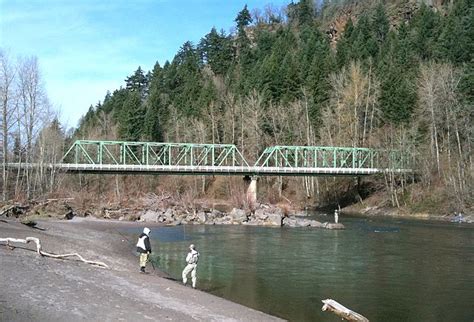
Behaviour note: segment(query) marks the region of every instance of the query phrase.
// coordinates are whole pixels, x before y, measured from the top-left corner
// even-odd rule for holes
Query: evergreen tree
[[[374,37],[377,42],[379,49],[383,46],[389,31],[389,27],[390,27],[388,18],[386,14],[385,9],[382,3],[379,3],[376,8],[374,14],[372,18],[372,29]]]
[[[410,38],[411,36],[410,46],[420,58],[422,60],[428,60],[434,57],[434,53],[437,46],[437,40],[439,35],[440,25],[440,19],[439,15],[426,5],[423,3],[420,9],[416,13],[410,25]]]
[[[352,58],[359,60],[364,60],[370,57],[375,57],[378,51],[377,44],[372,32],[371,28],[371,24],[369,18],[366,14],[363,14],[359,20],[354,30],[354,41],[351,48]]]
[[[460,64],[465,62],[469,62],[473,59],[474,45],[474,4],[468,4],[468,0],[460,0],[455,2],[452,9],[442,23],[442,29],[439,37],[437,51],[436,53],[438,58],[447,59],[456,64]]]
[[[303,26],[308,26],[312,25],[314,17],[315,11],[313,0],[300,0],[300,1],[297,6],[297,10],[298,24],[300,27]]]
[[[157,61],[150,76],[150,94],[147,101],[146,112],[144,123],[143,138],[153,141],[162,141],[164,137],[164,127],[168,118],[168,110],[164,100],[165,90],[164,85],[163,70]]]
[[[232,42],[231,38],[225,35],[223,30],[219,35],[214,27],[212,28],[210,33],[209,33],[203,38],[201,40],[198,46],[198,49],[202,64],[208,64],[211,68],[215,74],[224,75],[228,70],[233,59],[234,53]]]
[[[126,89],[133,92],[135,91],[139,93],[142,101],[145,99],[148,93],[148,80],[140,66],[139,66],[137,70],[135,71],[133,75],[130,76],[125,79],[126,85]]]
[[[352,19],[348,19],[348,20],[345,26],[343,34],[340,40],[338,41],[336,51],[336,57],[337,65],[340,69],[350,61],[352,53],[352,46],[354,39],[354,27]]]
[[[252,21],[252,18],[249,11],[247,7],[247,5],[245,5],[243,9],[239,12],[235,20],[237,27],[239,33],[244,32],[244,28],[248,26]]]
[[[384,117],[385,122],[389,122],[400,123],[409,121],[416,102],[416,91],[414,87],[413,81],[416,77],[415,63],[409,53],[409,41],[406,27],[402,24],[399,29],[398,36],[394,32],[390,32],[388,38],[389,48],[383,58],[379,63],[378,70],[379,79],[381,80],[381,91],[380,104]]]
[[[146,112],[144,107],[141,102],[140,93],[136,91],[128,92],[127,99],[124,101],[119,121],[119,133],[120,139],[130,141],[140,141],[142,134],[144,121]]]

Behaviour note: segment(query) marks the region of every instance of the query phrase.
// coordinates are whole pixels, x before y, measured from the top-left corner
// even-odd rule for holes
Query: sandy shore
[[[177,282],[167,279],[164,273],[156,272],[149,274],[139,274],[137,259],[134,255],[130,244],[117,230],[118,226],[141,226],[135,223],[89,220],[57,221],[39,221],[37,226],[45,230],[30,228],[17,222],[0,220],[0,237],[24,238],[30,236],[39,238],[45,251],[57,254],[62,253],[77,252],[87,259],[105,262],[111,269],[103,269],[72,259],[63,260],[41,257],[34,251],[35,245],[22,245],[12,250],[0,244],[0,321],[75,321],[79,320],[108,321],[137,321],[142,320],[169,321],[275,321],[279,319],[201,291],[186,287]]]

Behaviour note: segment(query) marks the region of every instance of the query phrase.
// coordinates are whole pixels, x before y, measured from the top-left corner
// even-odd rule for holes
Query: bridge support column
[[[256,204],[257,200],[257,183],[258,177],[256,176],[249,177],[247,176],[243,179],[246,180],[249,184],[247,189],[246,196],[247,201],[250,208],[253,209]]]

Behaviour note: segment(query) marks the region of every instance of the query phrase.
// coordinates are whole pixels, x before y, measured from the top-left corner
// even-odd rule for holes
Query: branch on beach
[[[79,258],[82,262],[104,268],[110,268],[105,263],[96,261],[90,261],[83,258],[80,254],[76,253],[60,254],[58,255],[46,252],[42,250],[42,247],[39,239],[35,237],[26,237],[26,239],[6,238],[0,238],[0,242],[5,242],[8,247],[15,248],[9,243],[20,243],[27,244],[30,242],[34,242],[36,245],[36,251],[39,255],[53,258],[62,259],[69,257],[75,256]]]
[[[329,311],[334,313],[343,319],[349,321],[356,321],[369,322],[369,320],[365,317],[360,314],[349,309],[344,306],[336,301],[331,299],[321,300],[324,304],[322,308],[322,311],[330,310]]]

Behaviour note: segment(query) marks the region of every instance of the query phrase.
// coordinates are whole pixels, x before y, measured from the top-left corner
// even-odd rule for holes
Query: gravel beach
[[[129,226],[144,226],[137,223],[79,219],[69,221],[38,221],[37,227],[45,230],[34,229],[15,221],[0,220],[0,238],[10,237],[23,239],[30,236],[39,238],[44,251],[57,254],[77,252],[86,259],[105,262],[111,269],[101,268],[87,264],[73,258],[63,260],[43,257],[36,253],[34,244],[16,244],[13,250],[0,243],[0,321],[7,321],[131,321],[143,320],[166,321],[279,321],[280,319],[209,294],[183,285],[168,278],[165,273],[156,271],[149,274],[138,273],[138,262],[131,249],[132,245],[118,232],[117,228]]]

